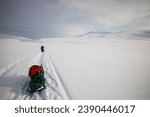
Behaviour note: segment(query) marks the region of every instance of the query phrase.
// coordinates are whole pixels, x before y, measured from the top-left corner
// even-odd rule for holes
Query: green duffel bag
[[[40,72],[36,73],[30,81],[29,84],[29,91],[32,92],[38,91],[43,89],[44,87],[45,89],[45,81],[44,72]]]

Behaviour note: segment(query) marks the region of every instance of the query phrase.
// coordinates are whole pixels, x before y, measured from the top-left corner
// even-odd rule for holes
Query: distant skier
[[[41,52],[44,52],[44,46],[41,46]]]

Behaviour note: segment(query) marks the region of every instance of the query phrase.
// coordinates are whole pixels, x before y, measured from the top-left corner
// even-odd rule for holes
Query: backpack
[[[42,72],[45,72],[43,71],[43,67],[38,65],[34,65],[30,67],[32,68],[29,69],[29,73],[28,73],[30,78],[32,78],[36,75],[35,74]]]
[[[29,91],[33,92],[39,90],[39,89],[43,89],[45,86],[45,80],[43,67],[38,65],[34,65],[30,67],[32,68],[29,69],[29,73],[28,74],[30,78],[29,87]]]

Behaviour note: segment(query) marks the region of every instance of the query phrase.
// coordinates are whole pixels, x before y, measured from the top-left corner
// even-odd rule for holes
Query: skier
[[[43,67],[38,65],[34,65],[30,67],[32,68],[29,69],[29,73],[28,74],[30,78],[29,87],[30,88],[28,88],[30,92],[40,91],[41,90],[45,88],[45,80]]]
[[[41,52],[44,52],[44,46],[41,46]]]

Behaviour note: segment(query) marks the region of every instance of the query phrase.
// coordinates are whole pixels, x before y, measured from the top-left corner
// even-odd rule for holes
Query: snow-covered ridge
[[[15,40],[24,41],[35,41],[31,39],[25,37],[12,35],[6,34],[4,34],[0,33],[0,39],[3,40],[1,39],[6,39],[11,40],[11,39]]]
[[[76,37],[88,37],[86,38],[91,37],[89,38],[94,37],[103,37],[109,34],[111,34],[111,32],[99,32],[92,31],[82,34],[77,35]]]
[[[113,36],[117,37],[120,36],[121,37],[128,36],[141,37],[146,38],[150,38],[150,31],[146,30],[147,31],[128,31],[114,32],[100,32],[92,31],[82,34],[77,35],[76,37],[91,38],[108,37],[115,37]]]

